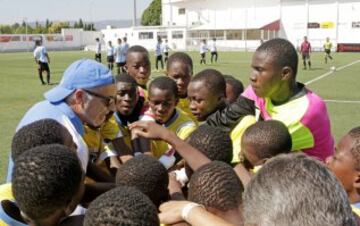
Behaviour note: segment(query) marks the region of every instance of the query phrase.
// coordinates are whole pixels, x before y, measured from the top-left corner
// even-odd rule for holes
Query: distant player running
[[[307,60],[308,62],[308,66],[310,70],[311,68],[311,63],[310,59],[311,45],[309,41],[308,43],[307,36],[304,36],[304,40],[301,45],[300,50],[301,56],[302,54],[303,66],[304,66],[303,69],[305,70],[307,69],[306,62]]]
[[[50,59],[46,49],[43,45],[42,47],[42,41],[40,40],[36,40],[35,43],[36,47],[33,53],[34,55],[35,61],[38,65],[38,72],[39,78],[43,86],[45,83],[43,79],[42,72],[45,71],[47,76],[47,83],[49,86],[50,82],[50,68],[49,70]]]
[[[323,46],[324,47],[325,55],[325,63],[327,63],[327,58],[331,59],[332,61],[333,59],[331,55],[330,56],[332,45],[332,44],[328,36],[326,39],[326,41]]]

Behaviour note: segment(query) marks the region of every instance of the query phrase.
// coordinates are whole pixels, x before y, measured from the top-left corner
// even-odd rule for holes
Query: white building
[[[105,42],[111,41],[114,46],[116,46],[117,40],[119,38],[127,37],[128,43],[131,45],[141,45],[150,50],[154,50],[157,42],[157,37],[160,36],[163,41],[168,40],[171,49],[186,49],[186,32],[187,28],[183,26],[174,26],[170,27],[160,26],[144,26],[142,27],[135,27],[115,29],[110,28],[102,30],[103,38]]]
[[[115,47],[118,38],[127,37],[130,45],[142,45],[150,50],[154,50],[158,36],[168,40],[170,48],[175,50],[198,49],[201,39],[211,40],[216,37],[219,50],[255,50],[259,45],[261,40],[266,40],[276,37],[281,37],[290,40],[295,46],[299,46],[304,36],[308,36],[314,50],[321,50],[325,38],[329,37],[333,43],[334,48],[343,49],[350,49],[360,51],[360,0],[222,0],[162,0],[162,26],[133,27],[120,29],[105,29],[100,32],[91,32],[71,29],[63,30],[61,34],[42,35],[47,47],[53,49],[77,49],[85,47],[91,50],[95,47],[95,37],[103,38],[104,42],[112,41]],[[0,35],[0,51],[19,51],[28,50],[33,47],[33,40],[39,35]]]
[[[168,26],[185,26],[187,29],[188,44],[197,43],[196,39],[209,39],[215,37],[218,39],[218,46],[228,47],[255,48],[259,43],[260,38],[266,40],[273,37],[280,37],[288,39],[295,45],[299,45],[304,36],[308,36],[314,47],[320,48],[325,38],[328,37],[335,43],[360,43],[360,1],[352,0],[239,0],[162,0],[162,24]]]

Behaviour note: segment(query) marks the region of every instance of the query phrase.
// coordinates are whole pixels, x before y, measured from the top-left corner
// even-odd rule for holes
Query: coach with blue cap
[[[82,137],[84,133],[84,125],[88,125],[92,127],[99,127],[106,119],[106,115],[111,111],[115,110],[115,103],[116,88],[114,82],[114,77],[107,67],[93,60],[83,59],[73,63],[65,70],[60,84],[44,94],[46,100],[40,102],[36,104],[27,112],[18,125],[16,131],[24,126],[38,120],[47,118],[56,120],[67,128],[73,138],[73,140],[77,146],[77,153],[85,172],[87,166],[89,157],[87,145]],[[12,163],[12,159],[10,159],[7,181],[11,181]]]

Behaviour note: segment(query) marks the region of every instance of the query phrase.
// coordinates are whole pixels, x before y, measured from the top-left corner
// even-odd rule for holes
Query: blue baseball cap
[[[45,98],[52,103],[62,101],[71,94],[77,89],[83,89],[92,88],[114,84],[114,78],[111,72],[107,67],[100,63],[94,60],[88,59],[83,59],[75,62],[70,65],[65,71],[59,85],[50,90],[44,94]]]

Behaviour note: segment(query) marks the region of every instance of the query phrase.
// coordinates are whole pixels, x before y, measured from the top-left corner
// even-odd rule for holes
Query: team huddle
[[[250,84],[246,89],[234,76],[226,75],[215,69],[206,69],[194,74],[193,59],[185,52],[176,52],[166,56],[164,75],[151,79],[150,55],[146,48],[138,45],[125,47],[126,40],[119,40],[116,52],[117,75],[112,75],[112,65],[105,66],[96,60],[85,59],[76,61],[66,69],[60,83],[44,94],[45,99],[29,109],[19,123],[13,138],[9,160],[7,183],[0,186],[0,225],[34,225],[136,226],[182,225],[205,226],[296,226],[351,226],[360,225],[360,127],[351,128],[335,145],[325,102],[296,79],[298,68],[298,52],[288,40],[276,38],[262,43],[253,54],[251,65]],[[101,47],[97,46],[96,59],[101,61]],[[215,47],[213,56],[217,62],[217,52]],[[162,64],[162,57],[156,56]]]

